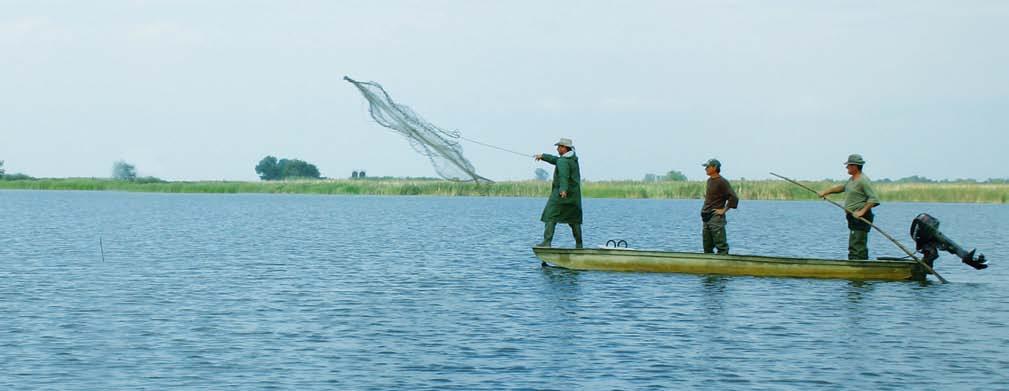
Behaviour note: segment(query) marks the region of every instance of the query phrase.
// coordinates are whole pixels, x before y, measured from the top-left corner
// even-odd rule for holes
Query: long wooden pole
[[[868,220],[862,217],[855,216],[852,212],[848,210],[838,203],[825,197],[820,197],[824,200],[840,208],[857,219],[869,225],[892,242],[909,256],[926,269],[930,273],[934,275],[943,283],[947,283],[948,282],[931,267],[916,256],[908,249],[890,235]],[[772,172],[771,175],[778,177],[819,195],[819,192],[796,181]]]

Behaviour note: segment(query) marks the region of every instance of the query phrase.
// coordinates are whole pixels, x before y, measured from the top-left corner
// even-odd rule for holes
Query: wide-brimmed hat
[[[574,149],[573,144],[573,143],[571,139],[567,138],[560,138],[558,142],[553,145],[558,146],[563,146]]]
[[[721,165],[720,161],[716,159],[713,158],[708,160],[704,163],[702,163],[702,167],[714,166],[715,167],[720,169]]]
[[[846,162],[844,164],[845,166],[854,164],[855,165],[863,165],[866,163],[862,156],[859,154],[850,154]]]

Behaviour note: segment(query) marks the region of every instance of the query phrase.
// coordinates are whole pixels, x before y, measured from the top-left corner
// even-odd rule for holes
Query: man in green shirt
[[[830,194],[845,192],[844,206],[849,229],[849,259],[863,260],[868,259],[868,250],[867,246],[868,236],[871,226],[855,217],[861,217],[871,222],[875,219],[871,209],[880,204],[879,199],[868,177],[861,172],[866,161],[858,154],[852,154],[845,163],[850,179],[843,185],[834,186],[818,193],[822,198]]]
[[[729,250],[725,227],[727,222],[725,216],[728,210],[737,208],[739,199],[728,181],[720,175],[721,162],[716,159],[711,159],[701,165],[705,167],[706,174],[710,177],[707,181],[704,203],[701,210],[703,247],[705,253],[713,253],[716,248],[719,254],[727,254]]]
[[[550,247],[554,235],[554,231],[557,223],[569,224],[573,233],[576,248],[583,248],[583,243],[581,226],[582,222],[582,211],[580,189],[580,172],[578,158],[575,154],[572,139],[562,138],[555,144],[559,157],[548,154],[538,154],[534,156],[535,160],[542,161],[555,165],[551,193],[550,197],[541,215],[541,220],[545,225],[543,241],[535,246],[540,247]]]

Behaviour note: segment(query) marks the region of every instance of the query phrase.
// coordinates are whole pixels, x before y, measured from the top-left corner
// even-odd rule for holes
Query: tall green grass
[[[258,182],[228,181],[169,182],[143,183],[85,178],[0,181],[0,189],[71,190],[185,193],[286,193],[309,194],[477,196],[501,196],[546,197],[550,190],[550,183],[537,181],[517,181],[476,184],[424,179],[310,180]],[[876,183],[876,188],[883,201],[983,203],[1009,203],[1009,184],[928,183],[919,184]],[[705,183],[700,181],[673,182],[606,181],[583,182],[583,197],[594,198],[698,199],[704,196]],[[741,199],[772,200],[810,200],[818,198],[815,194],[785,181],[769,180],[754,181],[736,180],[731,183]],[[817,190],[833,186],[839,182],[813,181],[803,183]]]

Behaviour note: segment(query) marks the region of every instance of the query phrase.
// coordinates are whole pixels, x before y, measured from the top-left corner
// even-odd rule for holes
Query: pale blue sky
[[[704,176],[699,163],[712,156],[722,160],[726,177],[768,178],[768,170],[801,178],[844,178],[843,162],[849,153],[863,153],[870,177],[1009,177],[1008,136],[1009,120],[1009,2],[1001,1],[694,1],[499,1],[0,1],[0,155],[8,171],[45,177],[108,176],[114,160],[123,159],[136,165],[140,174],[172,179],[256,179],[253,167],[265,154],[306,160],[317,165],[326,177],[344,177],[361,167],[374,176],[435,176],[434,169],[399,136],[371,122],[364,99],[342,77],[378,81],[397,99],[439,126],[461,131],[466,137],[520,151],[549,152],[558,137],[572,137],[581,157],[583,174],[587,179],[641,178],[646,173],[679,169],[695,180]],[[499,180],[531,178],[539,162],[464,142],[465,152],[482,175]]]

